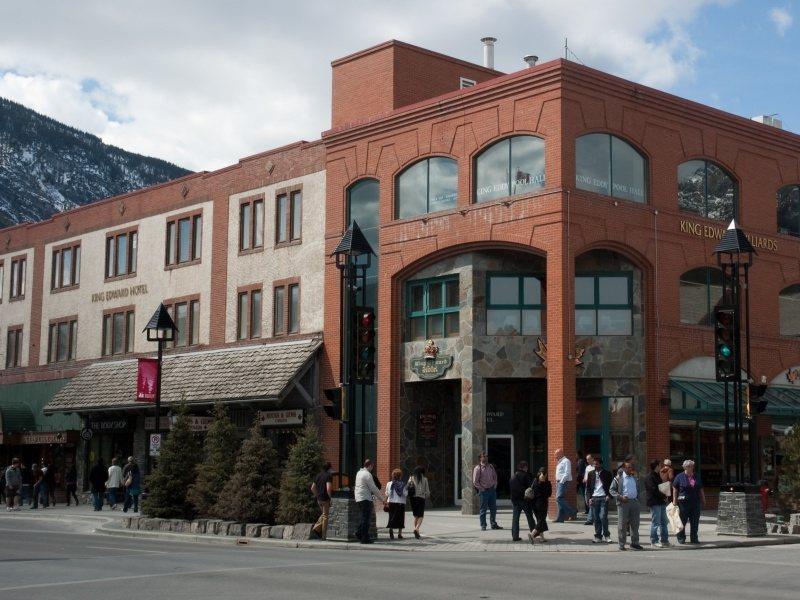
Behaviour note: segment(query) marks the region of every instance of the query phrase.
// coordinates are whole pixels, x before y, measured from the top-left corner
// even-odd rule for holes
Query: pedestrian
[[[91,469],[89,475],[90,490],[92,495],[94,511],[102,511],[103,499],[105,493],[108,474],[107,470],[102,460],[102,458],[98,457],[96,463]]]
[[[535,524],[532,511],[532,486],[534,478],[529,471],[529,467],[527,461],[522,461],[518,463],[516,471],[510,479],[510,497],[512,505],[512,523],[511,527],[512,541],[516,542],[522,539],[519,534],[520,526],[520,519],[522,512],[526,516],[528,527],[528,537],[530,537],[535,528]]]
[[[20,491],[22,484],[22,479],[19,458],[13,458],[9,467],[5,470],[3,475],[4,483],[4,490],[7,510],[8,512],[21,510],[19,506],[15,504],[15,500]]]
[[[640,502],[643,491],[642,483],[632,463],[624,461],[621,471],[613,480],[609,491],[612,497],[617,500],[618,514],[618,541],[620,550],[626,550],[626,541],[628,530],[630,530],[631,541],[630,548],[637,550],[644,549],[639,543],[639,531],[641,507]]]
[[[661,472],[662,476],[662,481],[667,481],[672,482],[675,476],[674,471],[672,464],[671,459],[667,458],[662,461],[662,468]]]
[[[690,543],[699,544],[698,528],[701,509],[705,502],[704,490],[700,478],[695,472],[695,462],[687,459],[683,463],[684,471],[676,476],[672,484],[673,503],[678,506],[681,521],[684,527],[676,536],[679,544],[684,544],[686,540],[686,527],[687,523],[691,526]]]
[[[578,510],[570,505],[566,497],[567,488],[569,483],[572,479],[572,472],[571,461],[565,455],[562,449],[558,449],[555,453],[556,467],[556,474],[555,474],[557,486],[556,498],[558,507],[558,512],[555,521],[560,523],[566,520],[575,520]]]
[[[313,527],[312,531],[319,539],[326,540],[331,501],[332,485],[332,476],[331,472],[332,466],[330,462],[326,462],[321,470],[316,476],[310,487],[311,492],[315,498],[321,511],[320,516]]]
[[[43,468],[44,479],[46,486],[44,493],[46,495],[44,504],[45,508],[51,506],[55,507],[55,492],[57,483],[59,479],[55,465],[50,461],[44,469]],[[44,466],[45,462],[43,458],[42,463]]]
[[[658,460],[653,460],[650,464],[651,471],[645,480],[645,487],[647,494],[647,505],[650,509],[651,519],[650,536],[652,547],[659,548],[669,546],[666,506],[669,501],[668,495],[664,493],[664,485],[669,493],[670,483],[662,481],[662,463]]]
[[[355,500],[360,509],[360,523],[358,528],[356,534],[362,544],[374,543],[370,536],[371,520],[373,508],[373,495],[383,499],[383,495],[380,489],[375,485],[372,474],[374,466],[370,459],[366,459],[357,474],[354,489],[354,494]]]
[[[118,464],[118,460],[115,456],[112,460],[112,464],[108,469],[108,477],[106,485],[107,493],[106,491],[107,501],[111,508],[111,510],[115,510],[116,508],[119,492],[122,485],[122,470]]]
[[[43,484],[43,474],[38,463],[33,463],[31,467],[32,493],[32,504],[29,509],[38,509],[40,500],[40,496]]]
[[[126,464],[122,471],[123,484],[125,497],[123,507],[123,512],[127,512],[132,506],[134,512],[138,513],[138,502],[141,491],[141,473],[138,464],[133,456],[129,456]]]
[[[398,529],[398,534],[397,539],[403,539],[402,531],[405,527],[405,513],[406,501],[408,494],[408,490],[403,479],[403,474],[401,469],[397,468],[392,471],[391,478],[386,487],[386,494],[388,505],[388,520],[387,527],[389,531],[389,538],[394,539],[393,529]]]
[[[488,452],[482,451],[479,456],[479,464],[474,467],[472,480],[475,488],[477,489],[480,501],[479,520],[481,530],[485,531],[487,526],[486,519],[487,510],[490,514],[490,520],[491,528],[497,530],[503,529],[496,521],[497,505],[496,507],[497,493],[497,475],[494,466],[488,463]]]
[[[6,486],[5,469],[0,468],[0,502],[6,503]]]
[[[65,475],[66,500],[66,504],[69,508],[71,502],[71,498],[74,498],[75,506],[78,506],[79,502],[76,494],[77,488],[77,471],[76,466],[73,462],[68,468]]]
[[[576,477],[577,487],[576,485],[577,498],[582,500],[585,496],[585,472],[589,464],[583,455],[580,449],[578,449],[575,454],[578,458],[576,466]],[[588,516],[588,507],[584,505],[584,513]]]
[[[425,468],[417,465],[408,481],[409,496],[414,520],[414,535],[416,539],[421,539],[420,530],[423,521],[426,503],[431,494],[428,480],[425,476]]]
[[[25,463],[21,463],[20,467],[21,471],[21,480],[22,478],[21,492],[20,507],[24,504],[31,504],[32,490],[32,475],[31,470]]]
[[[590,506],[586,502],[587,479],[590,472],[594,470],[594,459],[592,454],[590,453],[585,458],[587,465],[583,475],[583,496],[586,512],[586,518],[583,525],[593,525],[592,512]]]
[[[610,490],[613,474],[602,466],[602,457],[598,455],[593,457],[593,469],[587,473],[586,496],[586,503],[590,506],[592,523],[594,524],[594,532],[593,543],[611,543],[608,516],[608,509],[611,498]]]
[[[532,507],[536,522],[534,531],[529,536],[532,544],[537,537],[543,542],[547,541],[544,536],[544,532],[549,530],[546,522],[549,500],[552,494],[552,486],[549,480],[547,471],[545,467],[540,467],[533,483],[533,496]]]

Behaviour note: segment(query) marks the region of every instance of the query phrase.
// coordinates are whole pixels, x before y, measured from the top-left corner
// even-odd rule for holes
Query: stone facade
[[[761,498],[759,493],[731,492],[720,491],[717,521],[717,535],[734,535],[751,537],[756,536],[763,536],[767,533],[765,516],[761,504]]]
[[[351,498],[334,497],[332,499],[329,517],[327,536],[327,540],[352,541],[357,541],[356,531],[360,522],[360,510],[356,502]],[[375,517],[375,512],[373,511],[371,519],[370,534],[371,539],[377,539],[377,533]]]

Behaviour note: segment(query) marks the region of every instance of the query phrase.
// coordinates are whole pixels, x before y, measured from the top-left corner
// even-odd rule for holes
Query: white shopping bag
[[[666,513],[670,528],[671,533],[676,534],[684,529],[683,525],[680,518],[678,506],[672,503],[669,503],[666,508]]]

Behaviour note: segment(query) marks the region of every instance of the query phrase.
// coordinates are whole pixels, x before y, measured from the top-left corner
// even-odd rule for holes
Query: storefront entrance
[[[633,397],[616,396],[618,397],[584,398],[577,398],[576,423],[577,435],[576,444],[580,455],[592,454],[601,456],[606,468],[613,469],[629,455],[634,453],[633,424]]]

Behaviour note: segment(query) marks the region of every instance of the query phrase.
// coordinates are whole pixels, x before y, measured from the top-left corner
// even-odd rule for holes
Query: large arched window
[[[717,165],[705,160],[693,160],[681,164],[678,168],[678,202],[680,210],[695,213],[704,217],[726,221],[730,221],[736,216],[738,199],[738,190],[737,185],[733,177]]]
[[[711,326],[713,321],[713,310],[719,303],[722,298],[722,272],[715,268],[703,267],[688,271],[680,277],[680,321],[685,324]]]
[[[545,186],[545,167],[544,140],[534,136],[516,136],[502,140],[485,149],[475,160],[476,179],[475,184],[475,202],[482,202],[512,195],[523,194]]]
[[[800,237],[800,185],[791,185],[782,188],[777,195],[777,212],[778,232],[798,237]]]
[[[626,142],[612,135],[596,133],[580,136],[576,141],[576,187],[583,190],[641,203],[646,202],[646,160],[639,152]]]
[[[403,171],[397,178],[396,195],[396,213],[398,218],[408,218],[417,215],[449,209],[456,207],[458,175],[458,166],[456,161],[450,158],[442,157],[431,157],[418,162]]]
[[[800,337],[800,284],[794,284],[781,291],[779,297],[779,312],[780,334],[784,336]]]

